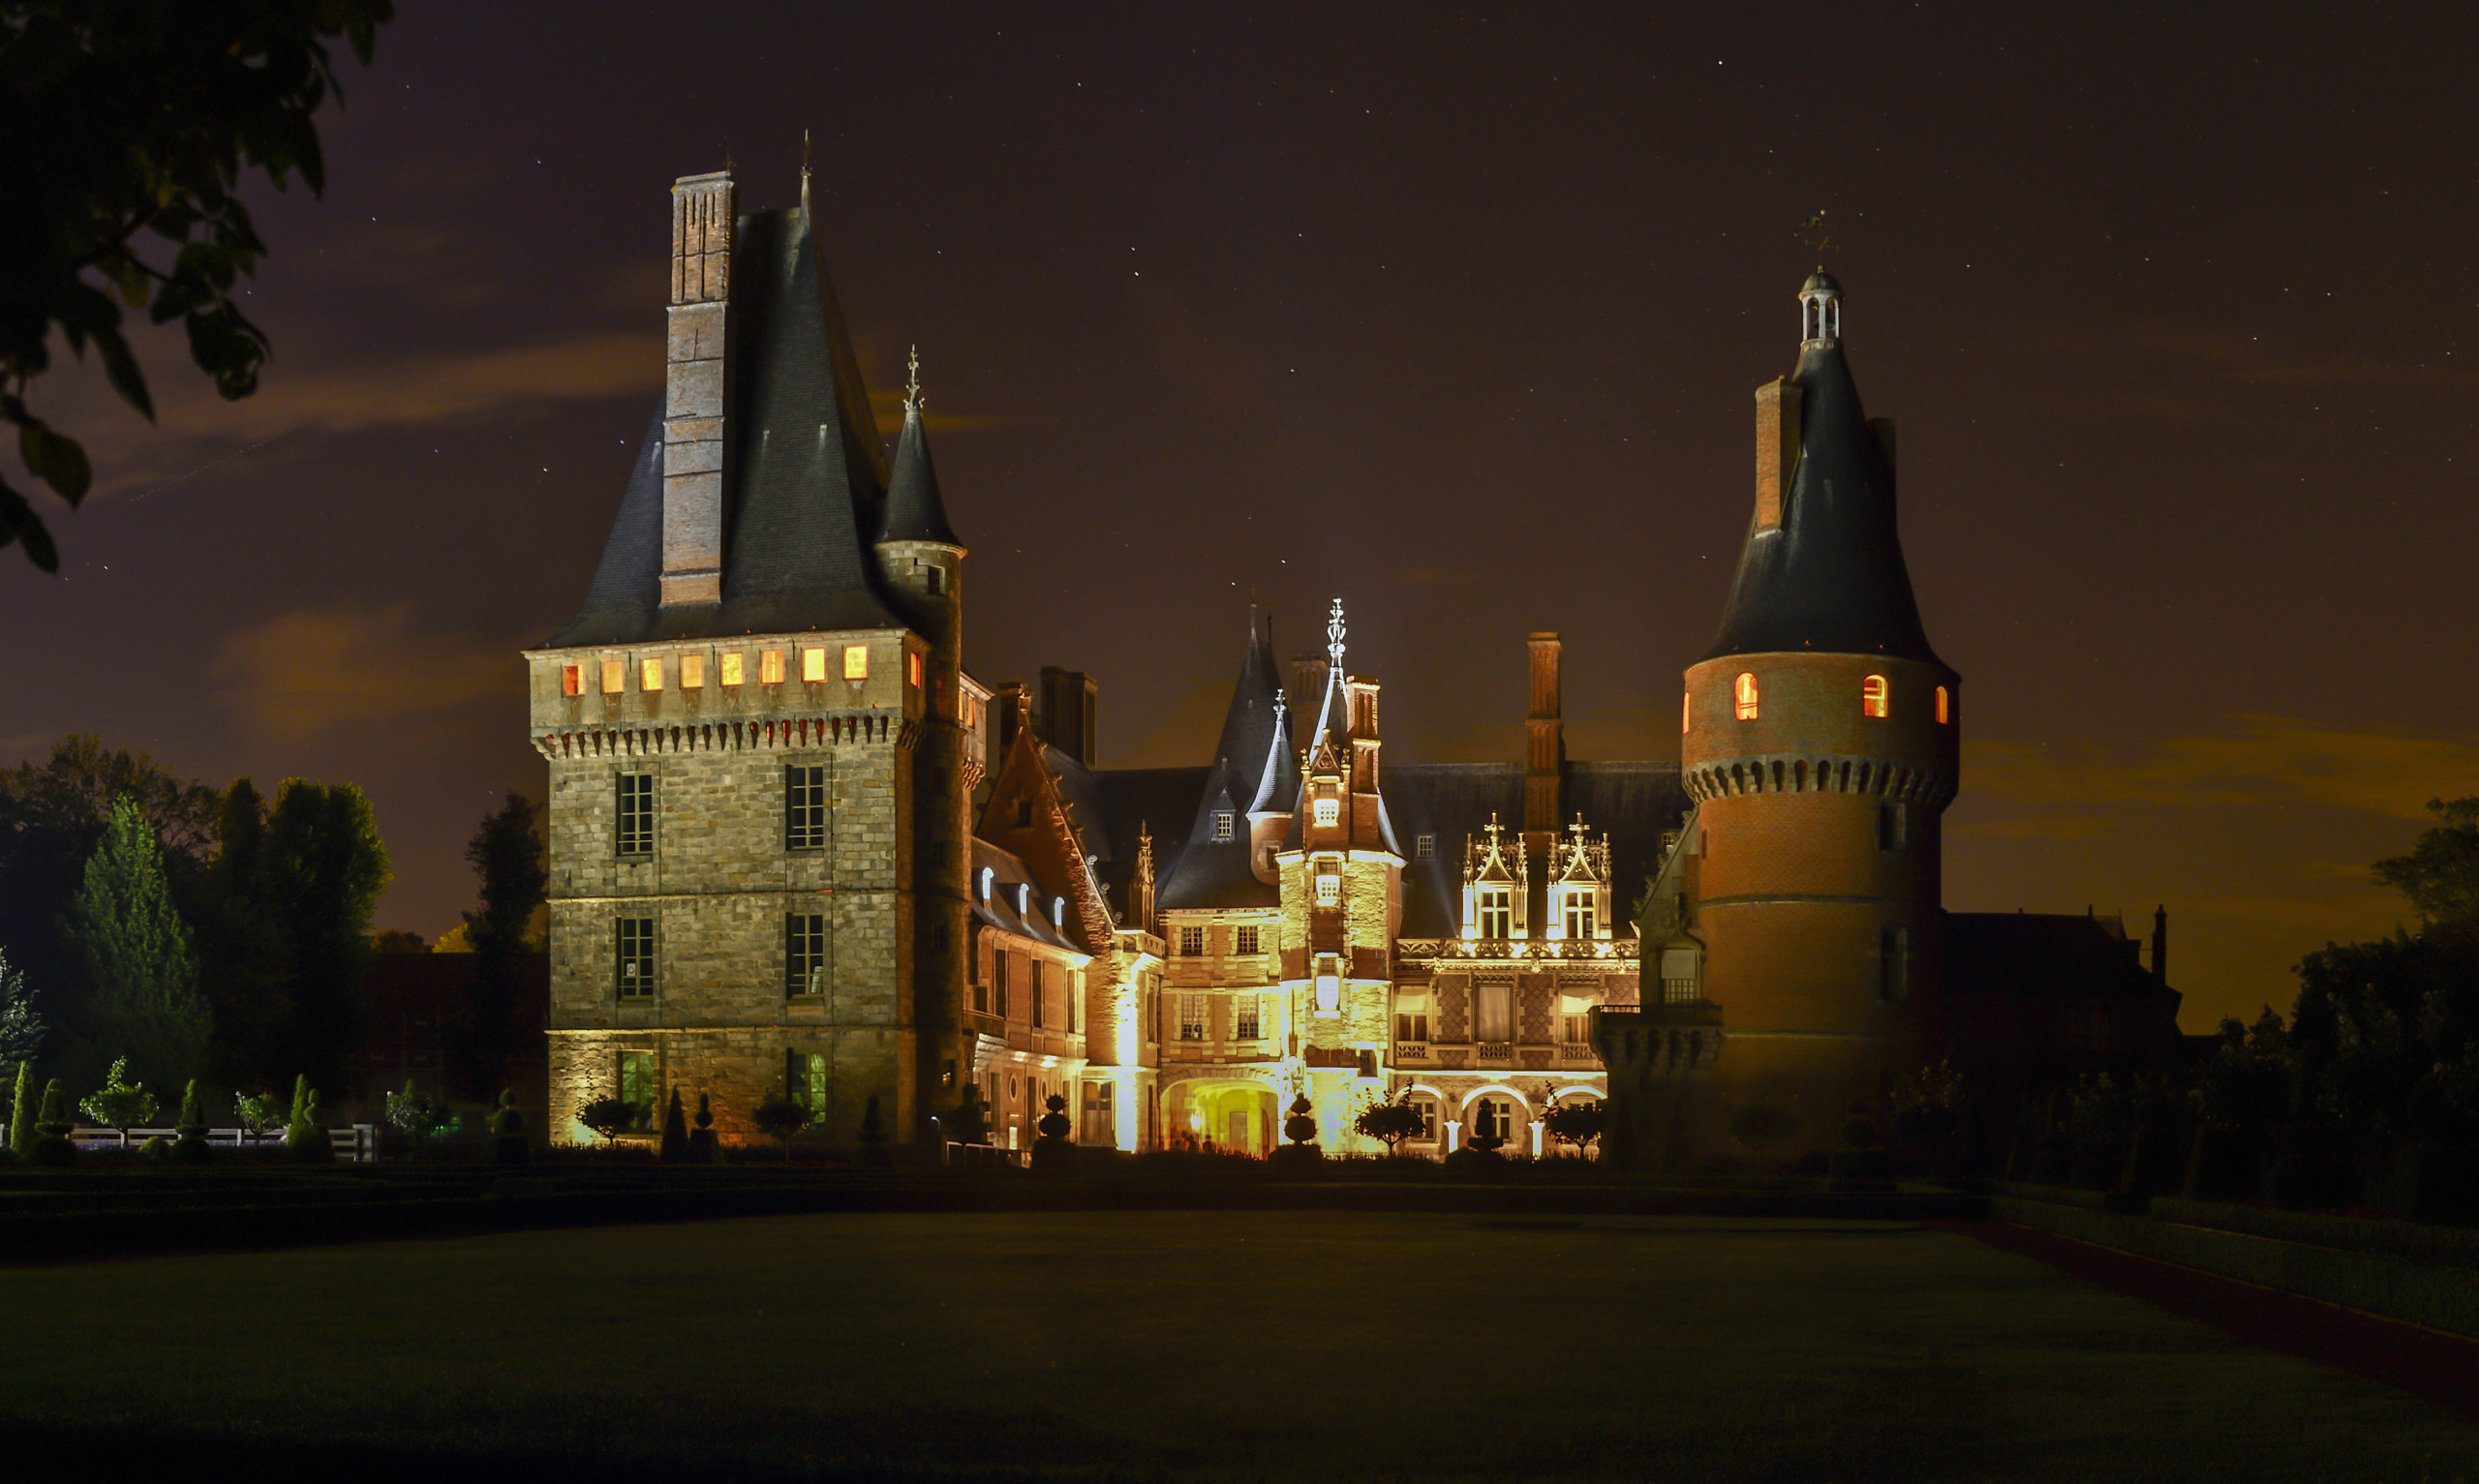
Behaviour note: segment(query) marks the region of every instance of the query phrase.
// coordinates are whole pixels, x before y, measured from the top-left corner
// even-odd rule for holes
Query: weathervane
[[[1346,631],[1342,600],[1338,597],[1333,599],[1328,626],[1330,664],[1334,673],[1340,675],[1345,649],[1344,638]]]
[[[903,405],[907,413],[919,413],[925,404],[918,376],[920,360],[916,344],[910,348],[907,360],[908,378]]]
[[[1822,271],[1824,256],[1838,246],[1832,239],[1827,222],[1828,212],[1821,208],[1803,220],[1797,228],[1800,239],[1819,257],[1819,270]]]

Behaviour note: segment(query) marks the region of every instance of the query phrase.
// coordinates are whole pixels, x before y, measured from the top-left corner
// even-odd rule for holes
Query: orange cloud
[[[1966,754],[1965,787],[2013,804],[2036,810],[2120,805],[2248,804],[2280,797],[2425,823],[2427,800],[2479,792],[2479,741],[2405,734],[2345,731],[2279,716],[2240,714],[2228,733],[2166,739],[2136,759],[2118,757],[2089,742],[2038,743],[2004,739],[1976,741]]]
[[[510,648],[415,631],[410,606],[344,605],[288,613],[226,635],[208,668],[208,680],[246,725],[262,733],[293,740],[313,736],[338,726],[451,710],[520,684]]]

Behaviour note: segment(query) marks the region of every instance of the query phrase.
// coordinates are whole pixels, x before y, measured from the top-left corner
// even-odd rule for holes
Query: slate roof
[[[976,836],[971,841],[972,875],[968,885],[973,918],[985,925],[1035,940],[1054,947],[1083,952],[1047,915],[1052,902],[1020,857]],[[1015,908],[1016,886],[1030,887],[1029,912],[1020,914]],[[981,886],[985,869],[991,873],[993,890],[985,896]]]
[[[1743,653],[1813,651],[1894,656],[1941,664],[1924,632],[1897,535],[1895,476],[1872,431],[1839,340],[1805,342],[1793,380],[1802,390],[1800,453],[1778,529],[1749,532],[1717,640],[1701,659]]]
[[[1182,848],[1175,859],[1156,846],[1158,909],[1273,906],[1278,900],[1278,888],[1258,879],[1252,865],[1247,812],[1294,808],[1298,793],[1296,765],[1290,766],[1291,794],[1268,797],[1265,785],[1279,787],[1292,750],[1287,712],[1278,725],[1275,702],[1279,685],[1269,621],[1261,624],[1252,610],[1247,646],[1212,763],[1194,799]],[[1226,811],[1234,816],[1230,839],[1215,840],[1212,815]]]
[[[926,435],[921,409],[917,401],[907,401],[886,504],[884,529],[877,537],[882,541],[921,541],[962,546],[947,520]]]
[[[831,280],[820,259],[808,212],[798,207],[743,215],[736,225],[727,370],[726,530],[721,602],[708,605],[658,606],[662,527],[659,418],[639,456],[587,601],[578,615],[547,643],[550,648],[740,634],[903,627],[870,542],[888,517],[886,458]]]
[[[2054,914],[1948,912],[1944,921],[1944,985],[1950,993],[2025,996],[2095,996],[2135,998],[2180,998],[2140,963],[2138,941],[2127,937],[2118,919]]]
[[[1412,764],[1390,767],[1385,773],[1386,792],[1406,849],[1402,937],[1442,938],[1457,930],[1464,840],[1484,835],[1492,814],[1509,833],[1521,833],[1525,768],[1519,763],[1498,764]],[[1569,762],[1564,766],[1562,794],[1568,823],[1579,812],[1590,833],[1609,836],[1614,930],[1624,931],[1659,860],[1660,836],[1677,824],[1687,805],[1677,765],[1665,762]],[[1548,872],[1538,859],[1531,865],[1533,922],[1546,910]],[[1419,837],[1432,837],[1432,859],[1418,859]]]

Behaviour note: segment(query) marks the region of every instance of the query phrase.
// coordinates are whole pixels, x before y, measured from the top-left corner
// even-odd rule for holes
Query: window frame
[[[827,802],[824,765],[786,764],[783,770],[784,804],[783,849],[787,852],[823,851],[827,845]]]
[[[1733,681],[1732,691],[1735,719],[1743,722],[1760,719],[1760,688],[1758,679],[1753,672],[1740,672]]]
[[[624,860],[646,860],[656,855],[657,842],[656,774],[648,771],[617,773],[615,781],[615,815],[613,838],[615,856]]]
[[[1261,930],[1257,924],[1241,924],[1235,929],[1234,954],[1240,956],[1254,956],[1261,953]]]
[[[656,921],[653,917],[614,917],[614,999],[625,1002],[655,999],[658,991],[659,963]]]
[[[1888,718],[1890,710],[1890,688],[1887,677],[1882,674],[1871,674],[1862,681],[1861,695],[1863,715],[1877,719]]]
[[[824,982],[827,966],[825,913],[785,913],[785,966],[784,992],[787,999],[822,999],[828,987]]]
[[[1513,890],[1510,884],[1494,883],[1476,886],[1475,908],[1479,939],[1500,941],[1512,939],[1514,934],[1513,911]],[[1497,930],[1491,930],[1493,917]]]

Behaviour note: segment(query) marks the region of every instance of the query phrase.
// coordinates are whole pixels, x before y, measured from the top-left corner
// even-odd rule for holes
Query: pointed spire
[[[962,547],[946,517],[927,439],[923,409],[926,402],[919,379],[920,360],[916,345],[907,358],[908,376],[904,404],[904,418],[893,469],[884,529],[879,541],[920,541]]]
[[[805,128],[803,135],[803,151],[799,181],[799,197],[801,213],[806,218],[811,212],[811,173],[810,155],[811,137],[810,131]]]

